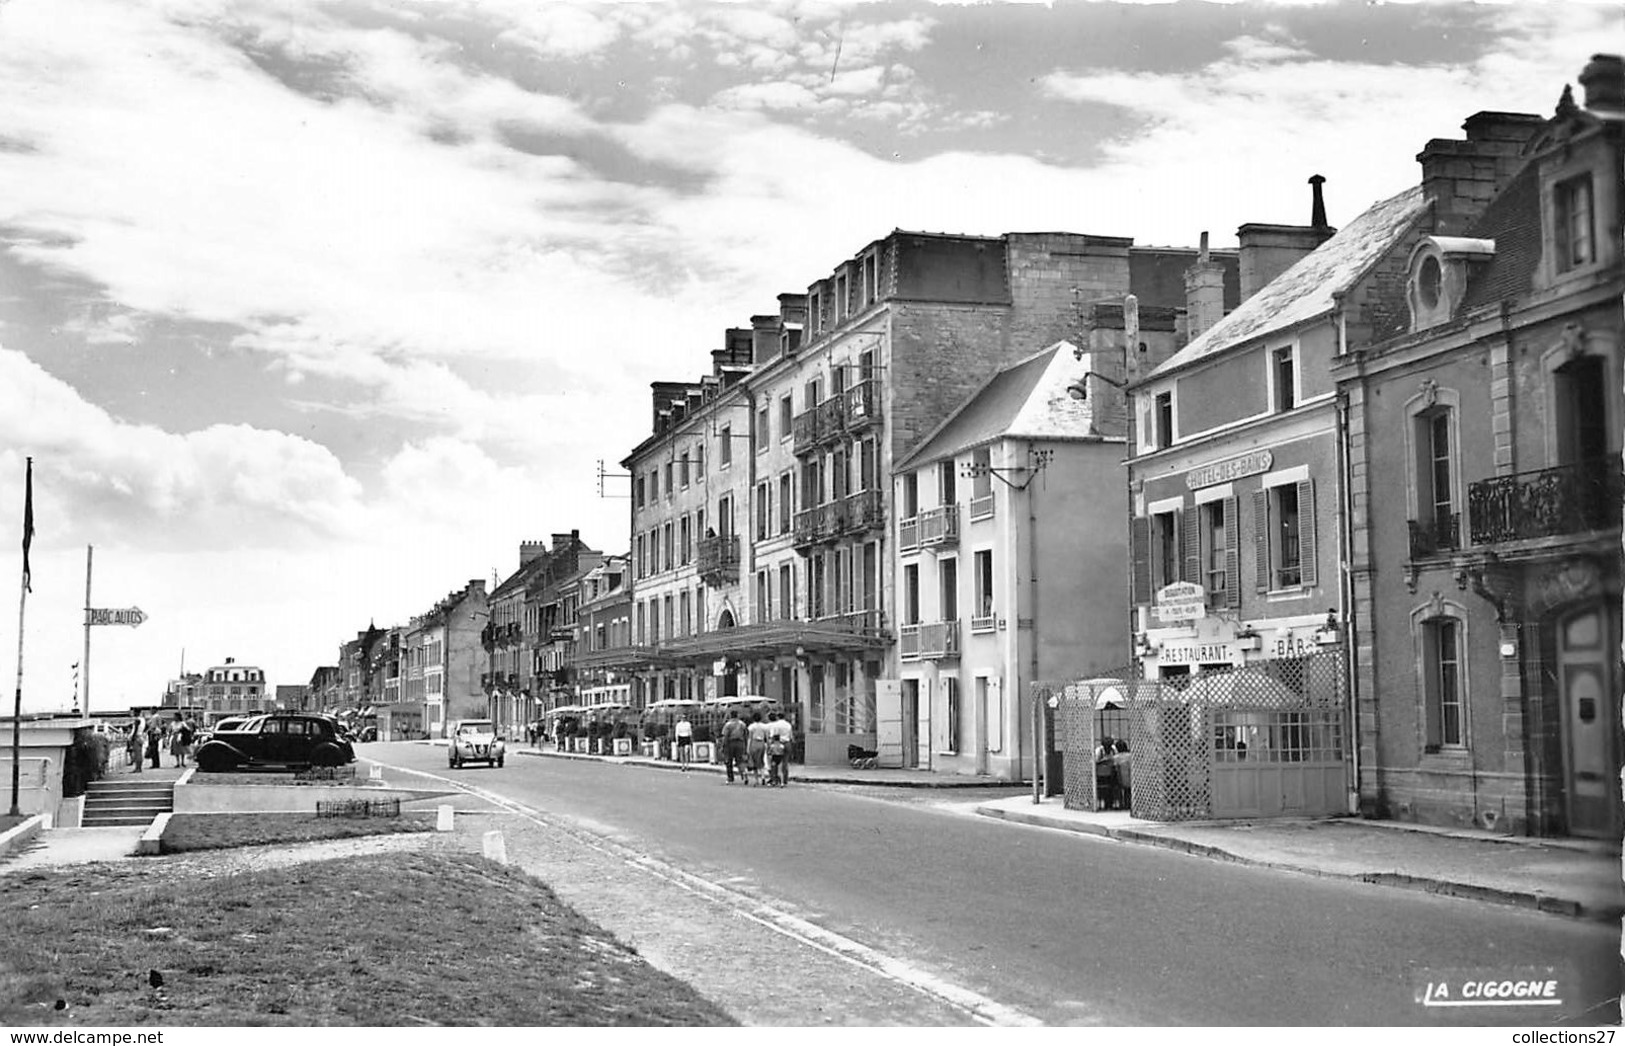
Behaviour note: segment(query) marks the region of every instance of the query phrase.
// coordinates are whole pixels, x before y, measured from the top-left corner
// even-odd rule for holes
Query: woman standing
[[[747,730],[747,744],[746,757],[748,774],[753,784],[760,786],[763,782],[763,773],[766,751],[770,730],[767,724],[763,722],[760,712],[753,712]]]

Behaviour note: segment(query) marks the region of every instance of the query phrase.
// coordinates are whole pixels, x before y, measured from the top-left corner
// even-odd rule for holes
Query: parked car
[[[303,713],[277,713],[250,717],[227,731],[217,728],[196,751],[196,765],[203,771],[214,772],[265,766],[305,767],[310,766],[336,766],[351,763],[355,759],[352,745],[337,729],[333,721],[323,715]]]
[[[358,739],[362,743],[377,741],[379,732],[377,726],[370,725],[361,729]]]
[[[502,767],[505,759],[505,744],[497,735],[492,720],[460,720],[454,726],[450,736],[448,750],[448,765],[452,768],[458,768],[468,762],[484,762],[491,766]]]

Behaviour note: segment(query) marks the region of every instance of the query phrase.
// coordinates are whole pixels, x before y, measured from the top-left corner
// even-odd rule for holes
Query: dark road
[[[895,802],[843,786],[795,785],[783,790],[724,785],[721,777],[514,754],[504,769],[447,771],[443,749],[414,745],[368,745],[361,754],[389,765],[421,770],[506,797],[804,919],[1050,1024],[1357,1025],[1554,1022],[1552,1011],[1422,1008],[1416,994],[1427,970],[1555,968],[1578,976],[1582,1000],[1563,1009],[1585,1025],[1618,1021],[1618,928],[1468,901],[1263,869],[977,817],[953,791]]]

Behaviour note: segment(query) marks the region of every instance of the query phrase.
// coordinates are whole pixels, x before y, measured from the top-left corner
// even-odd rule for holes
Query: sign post
[[[93,546],[87,546],[86,585],[84,630],[85,628],[84,651],[82,660],[84,691],[84,709],[87,716],[91,709],[90,698],[90,650],[91,628],[95,626],[118,625],[138,628],[146,619],[147,615],[138,607],[115,609],[101,609],[91,607],[91,589]]]

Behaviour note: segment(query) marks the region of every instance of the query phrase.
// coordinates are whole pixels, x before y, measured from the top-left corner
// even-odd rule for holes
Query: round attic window
[[[1442,270],[1437,256],[1430,254],[1422,260],[1417,273],[1416,282],[1419,298],[1424,307],[1431,310],[1437,307],[1440,301],[1442,282]]]

